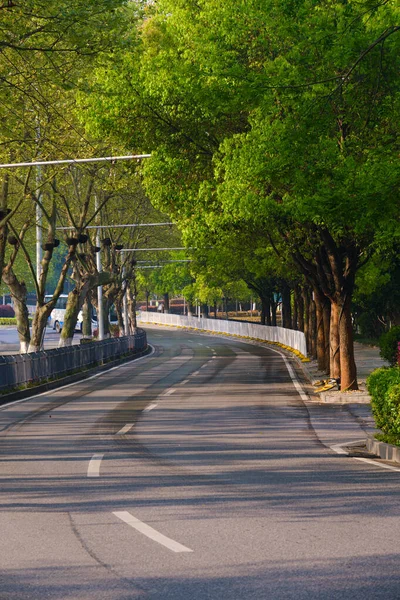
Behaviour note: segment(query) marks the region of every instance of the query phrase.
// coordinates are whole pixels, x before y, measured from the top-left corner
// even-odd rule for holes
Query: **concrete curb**
[[[381,459],[393,462],[400,463],[400,447],[391,445],[374,439],[369,437],[366,442],[366,444],[368,451],[380,457]]]
[[[74,374],[52,381],[32,387],[19,390],[0,396],[0,407],[14,401],[27,398],[73,383],[84,380],[98,373],[104,372],[120,364],[134,360],[146,355],[151,351],[151,347],[148,345],[146,349],[131,356],[126,356],[106,363],[106,364],[88,369],[86,371]]]
[[[320,392],[320,401],[324,403],[347,404],[352,404],[356,403],[363,404],[368,404],[371,402],[371,398],[368,392],[358,391],[347,392],[333,391],[326,392]]]

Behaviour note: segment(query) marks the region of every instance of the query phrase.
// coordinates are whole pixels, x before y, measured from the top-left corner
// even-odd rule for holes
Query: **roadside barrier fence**
[[[306,340],[303,332],[293,330],[284,328],[231,320],[225,320],[193,317],[189,317],[178,315],[141,311],[139,318],[142,325],[146,322],[151,323],[169,325],[180,327],[187,327],[219,333],[226,333],[243,337],[249,337],[282,344],[299,351],[302,355],[307,356]]]
[[[136,334],[122,337],[93,342],[87,342],[67,347],[57,348],[32,353],[13,355],[0,355],[0,391],[33,383],[40,383],[51,378],[55,379],[74,372],[103,364],[107,361],[117,359],[130,353],[139,353],[147,348],[147,339],[145,331],[139,329]]]

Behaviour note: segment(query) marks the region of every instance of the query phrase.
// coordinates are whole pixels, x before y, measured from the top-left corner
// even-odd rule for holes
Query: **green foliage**
[[[17,321],[15,317],[8,317],[10,318],[5,317],[1,317],[0,320],[0,325],[17,325]]]
[[[393,367],[391,368],[382,368],[374,371],[367,379],[367,387],[371,397],[371,405],[376,424],[389,438],[391,441],[393,437],[400,438],[400,367]]]
[[[380,348],[380,356],[386,360],[393,366],[397,363],[398,359],[398,344],[400,341],[400,326],[393,326],[389,331],[381,335],[379,342]]]

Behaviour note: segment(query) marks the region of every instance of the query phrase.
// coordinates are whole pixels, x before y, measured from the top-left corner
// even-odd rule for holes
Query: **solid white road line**
[[[113,512],[114,515],[141,533],[172,551],[176,553],[193,552],[190,548],[186,547],[172,539],[167,537],[143,522],[136,518],[126,511],[119,512]]]
[[[94,454],[92,458],[89,463],[87,473],[87,477],[99,477],[100,475],[100,468],[101,462],[104,456],[104,454]]]
[[[183,381],[182,380],[181,385],[189,383],[189,379],[187,379]]]
[[[351,457],[356,460],[368,463],[381,468],[388,469],[388,470],[400,472],[400,468],[394,467],[390,465],[387,465],[383,463],[378,463],[378,462],[371,459],[364,458],[358,457]]]
[[[157,407],[157,404],[151,404],[145,408],[143,412],[148,412],[152,410]]]
[[[336,445],[331,445],[330,448],[332,450],[336,453],[342,455],[348,455],[348,452],[344,450],[340,444],[334,444]]]
[[[400,472],[400,468],[385,464],[371,459],[360,457],[354,457],[354,456],[350,458],[352,458],[359,461],[368,463],[378,467],[394,471]],[[329,447],[336,453],[342,455],[347,455],[350,453],[344,449],[343,446],[350,447],[357,442],[351,442],[347,443],[341,444],[336,444]],[[365,443],[365,439],[358,441]]]
[[[177,390],[174,388],[170,388],[172,389],[167,390],[167,392],[165,392],[164,396],[168,396],[174,393]]]
[[[126,433],[131,429],[134,427],[134,423],[129,423],[131,424],[127,424],[121,429],[115,434],[117,435],[121,435]]]

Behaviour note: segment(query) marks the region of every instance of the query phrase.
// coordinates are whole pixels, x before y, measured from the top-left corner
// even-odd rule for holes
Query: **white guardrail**
[[[191,317],[171,314],[141,311],[139,314],[139,321],[142,323],[151,323],[168,325],[180,327],[189,327],[204,330],[260,339],[267,341],[280,343],[299,351],[302,355],[307,356],[306,342],[304,333],[302,332],[280,327],[267,326],[245,322],[238,321]]]

